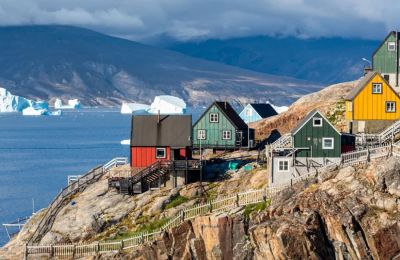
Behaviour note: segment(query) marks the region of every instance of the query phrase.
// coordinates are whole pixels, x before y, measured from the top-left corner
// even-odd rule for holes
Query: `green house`
[[[202,115],[195,123],[193,127],[193,147],[198,148],[217,149],[236,149],[247,145],[248,127],[228,102],[214,102]]]
[[[382,75],[397,92],[400,92],[399,83],[400,85],[399,78],[399,52],[400,32],[391,31],[384,40],[375,51],[372,56],[372,69],[377,72],[381,73]]]
[[[340,157],[342,153],[354,150],[355,146],[355,135],[344,134],[340,133],[318,110],[313,110],[294,128],[292,132],[293,146],[296,151],[296,157],[328,158],[336,158]]]

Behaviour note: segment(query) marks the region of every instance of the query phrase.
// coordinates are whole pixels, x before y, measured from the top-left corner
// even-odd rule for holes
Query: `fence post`
[[[25,243],[24,256],[24,260],[27,260],[28,258],[28,252],[29,254],[28,249],[28,243]]]
[[[144,244],[144,234],[142,231],[141,236],[141,244]]]
[[[76,244],[74,244],[73,247],[72,258],[74,259],[76,255]]]
[[[263,189],[263,198],[262,198],[265,203],[267,199],[266,189]]]
[[[100,253],[100,242],[97,242],[96,249],[95,248],[96,254],[97,255],[101,254]]]
[[[181,221],[184,222],[185,220],[185,214],[184,210],[181,210]]]
[[[370,162],[370,151],[368,147],[367,150],[367,162]]]
[[[51,244],[50,247],[50,257],[54,257],[54,251],[53,244]]]
[[[209,212],[212,213],[212,201],[210,201],[209,204]]]
[[[124,248],[124,240],[121,240],[121,250],[120,248],[121,252]]]
[[[236,206],[239,207],[240,206],[239,203],[239,195],[237,192],[236,197]]]

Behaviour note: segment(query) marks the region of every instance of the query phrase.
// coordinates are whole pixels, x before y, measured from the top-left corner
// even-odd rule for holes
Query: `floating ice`
[[[46,109],[36,109],[33,107],[30,107],[26,108],[22,110],[22,114],[25,116],[35,116],[46,115],[48,114],[48,110]]]
[[[123,145],[130,145],[130,139],[126,139],[124,140],[123,140],[120,142],[122,146]]]
[[[182,114],[186,112],[186,103],[180,98],[173,96],[166,95],[162,95],[160,96],[156,96],[152,104],[151,105],[149,112],[155,114],[159,112],[162,114]]]
[[[67,105],[63,105],[62,100],[58,98],[57,98],[54,105],[55,109],[79,109],[80,107],[80,101],[77,99],[68,100],[68,104]]]
[[[49,115],[54,116],[61,116],[62,114],[62,110],[56,110],[54,111],[48,112]]]
[[[140,112],[147,112],[150,108],[150,106],[145,104],[135,103],[123,103],[121,107],[121,113],[124,114],[130,114]]]
[[[28,107],[32,104],[32,101],[25,98],[19,96],[13,95],[7,90],[3,88],[0,88],[0,112],[20,112],[24,109]]]

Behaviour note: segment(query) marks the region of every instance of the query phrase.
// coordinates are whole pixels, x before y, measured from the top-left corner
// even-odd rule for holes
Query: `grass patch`
[[[124,239],[130,238],[130,237],[138,235],[143,232],[147,232],[150,233],[158,230],[167,223],[170,219],[171,218],[164,218],[162,219],[156,220],[141,226],[140,228],[134,231],[120,232],[119,231],[117,235],[113,240],[113,241],[118,240],[118,241]]]
[[[244,211],[244,215],[247,219],[249,217],[252,212],[259,212],[264,210],[271,204],[271,200],[268,199],[264,202],[260,202],[256,204],[248,205],[245,207]]]
[[[168,209],[173,208],[182,204],[190,200],[189,199],[189,198],[179,195],[177,196],[171,200],[172,201],[168,203],[165,207],[165,209]]]

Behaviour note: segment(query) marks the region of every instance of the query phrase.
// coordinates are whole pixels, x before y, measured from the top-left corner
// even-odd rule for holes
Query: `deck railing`
[[[400,143],[393,145],[382,145],[358,151],[343,154],[342,163],[338,164],[333,163],[313,170],[306,174],[296,177],[289,182],[264,189],[254,190],[227,196],[188,207],[178,212],[177,215],[168,222],[160,229],[150,233],[146,232],[140,233],[124,240],[107,242],[107,241],[92,243],[70,244],[48,245],[26,245],[25,252],[25,260],[31,256],[38,257],[38,256],[53,257],[65,257],[74,258],[95,255],[108,252],[117,252],[133,248],[151,241],[164,232],[183,223],[183,222],[208,213],[227,211],[236,207],[249,205],[269,200],[273,201],[279,193],[284,191],[292,187],[296,183],[323,173],[328,169],[352,164],[360,162],[365,162],[374,157],[374,159],[390,155],[390,151],[399,151],[399,154],[392,154],[400,157]]]

